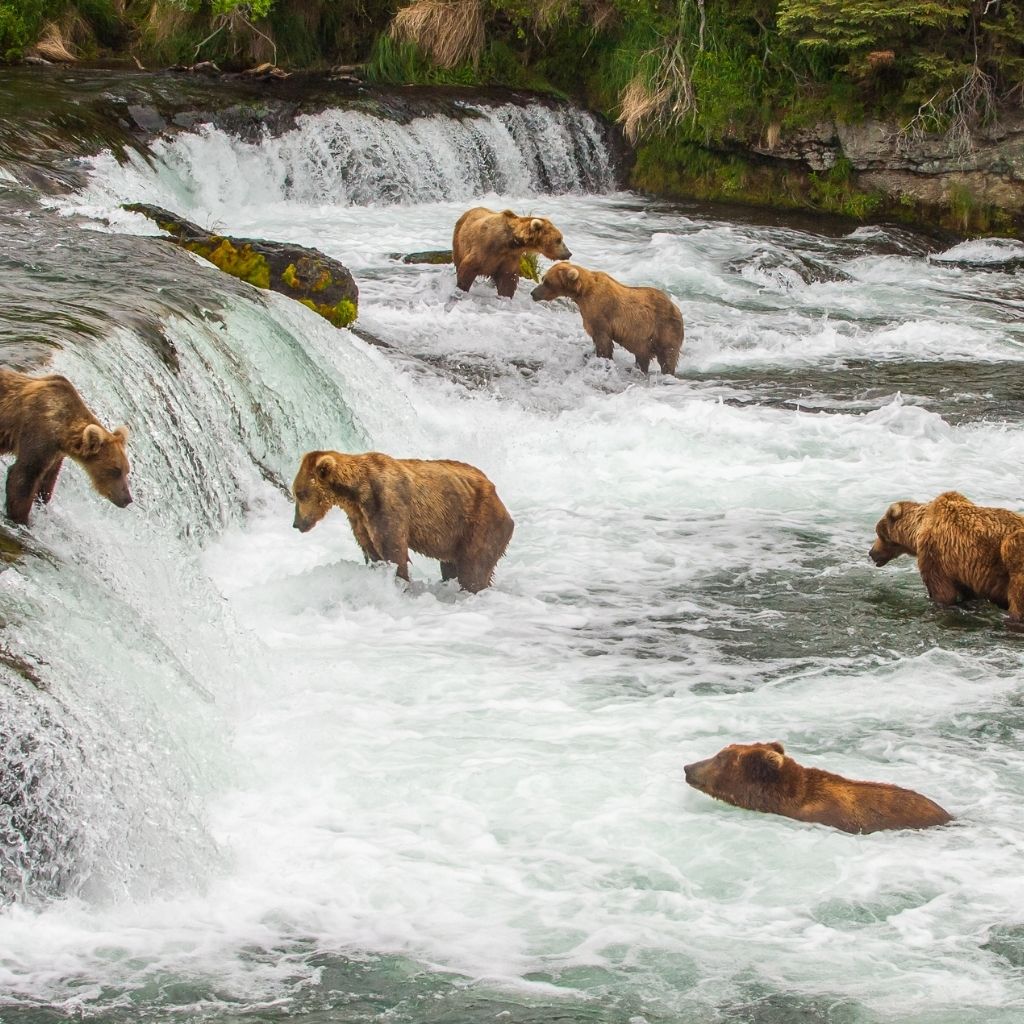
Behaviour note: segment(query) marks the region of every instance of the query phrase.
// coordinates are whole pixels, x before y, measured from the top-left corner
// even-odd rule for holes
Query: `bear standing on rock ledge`
[[[689,785],[717,799],[745,809],[781,815],[800,821],[823,824],[851,833],[867,833],[891,829],[918,829],[947,824],[954,819],[942,808],[921,794],[890,784],[852,780],[821,770],[802,766],[786,755],[782,743],[730,744],[712,758],[684,766],[685,778]]]
[[[122,425],[112,432],[105,429],[85,404],[72,384],[62,376],[35,378],[0,368],[0,454],[13,454],[17,457],[6,475],[6,513],[16,524],[27,525],[32,504],[37,498],[45,504],[51,500],[64,457],[70,457],[86,470],[95,490],[119,507],[125,507],[133,501],[128,485],[129,465],[125,450],[128,429]]]
[[[1024,516],[1006,509],[978,506],[957,491],[942,493],[930,502],[900,501],[891,505],[876,527],[877,538],[868,555],[879,568],[904,553],[917,557],[919,571],[931,599],[942,605],[951,605],[977,597],[984,598],[1009,611],[1010,623],[1024,622]]]
[[[511,298],[515,295],[520,275],[520,263],[523,256],[532,253],[540,253],[552,260],[569,259],[572,254],[565,245],[560,231],[547,218],[521,217],[509,209],[499,213],[479,206],[464,213],[455,226],[453,237],[453,260],[456,268],[458,289],[468,292],[477,276],[491,276],[500,296]]]
[[[332,451],[316,451],[305,454],[293,485],[295,504],[294,528],[307,533],[334,505],[344,509],[367,562],[386,561],[396,564],[398,578],[408,581],[408,550],[440,560],[443,581],[457,578],[462,588],[475,593],[491,585],[494,570],[512,535],[514,523],[489,480],[481,471],[465,463],[446,460],[395,459],[376,452],[355,455]]]

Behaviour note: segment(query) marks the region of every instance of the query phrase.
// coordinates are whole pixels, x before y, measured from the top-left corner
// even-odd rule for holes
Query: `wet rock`
[[[761,247],[748,256],[733,260],[726,264],[727,269],[760,284],[769,286],[781,291],[789,291],[796,287],[815,284],[845,282],[853,279],[839,268],[830,266],[809,256],[770,247]]]
[[[170,240],[209,261],[225,272],[259,288],[273,290],[296,300],[312,309],[337,327],[346,327],[355,320],[358,312],[358,289],[350,272],[339,262],[314,249],[292,244],[258,239],[236,238],[210,232],[164,209],[148,204],[124,204],[124,209],[148,217],[170,236]]]
[[[147,105],[128,104],[127,110],[134,124],[144,131],[155,134],[165,131],[167,127],[167,122],[154,107]]]
[[[404,255],[394,254],[392,258],[399,259],[406,264],[423,264],[438,265],[451,264],[453,260],[453,250],[428,250]]]
[[[857,175],[859,186],[896,198],[901,197],[931,206],[947,205],[955,194],[969,195],[974,202],[990,204],[1013,213],[1024,211],[1024,114],[1005,111],[997,121],[978,130],[968,139],[947,134],[908,130],[906,125],[891,121],[869,119],[857,124],[822,121],[811,126],[783,132],[777,127],[746,148],[758,156],[804,165],[811,172],[827,172],[843,159]]]

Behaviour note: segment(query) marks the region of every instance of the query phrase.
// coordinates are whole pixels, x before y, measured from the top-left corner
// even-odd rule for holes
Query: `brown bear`
[[[386,561],[396,564],[398,578],[408,581],[408,550],[440,560],[442,580],[457,578],[462,588],[475,593],[491,585],[495,566],[504,553],[515,525],[489,479],[479,469],[458,461],[395,459],[381,453],[349,454],[333,451],[312,451],[304,456],[292,488],[295,501],[294,527],[305,533],[318,523],[332,506],[343,508],[367,562]]]
[[[105,429],[85,404],[73,385],[63,376],[32,377],[0,368],[0,454],[14,454],[16,458],[6,477],[6,513],[17,524],[27,525],[32,504],[35,499],[47,504],[52,498],[63,459],[68,456],[85,468],[96,491],[119,507],[125,507],[133,501],[128,485],[129,465],[125,450],[128,429],[122,425],[112,432]]]
[[[569,259],[572,254],[565,245],[560,231],[547,218],[521,217],[509,209],[499,213],[483,207],[477,207],[466,212],[458,220],[453,233],[453,259],[457,273],[457,286],[468,292],[477,276],[491,276],[500,296],[512,298],[515,294],[520,276],[520,260],[528,253],[540,253],[553,260]]]
[[[803,767],[787,756],[781,742],[746,744],[730,744],[712,758],[684,766],[685,778],[689,785],[715,798],[745,809],[782,815],[800,821],[824,824],[851,833],[867,833],[889,829],[925,828],[949,823],[954,819],[940,806],[918,793],[890,784],[851,780],[822,770]]]
[[[637,367],[646,374],[652,357],[657,358],[662,373],[674,374],[683,341],[684,327],[681,313],[667,294],[655,288],[625,286],[606,274],[567,263],[558,263],[547,271],[541,283],[531,293],[534,301],[544,301],[566,296],[576,303],[582,316],[584,329],[592,339],[598,356],[611,360],[614,341],[634,355]]]
[[[1006,509],[976,505],[960,493],[949,490],[929,502],[902,501],[892,504],[876,526],[877,538],[869,551],[869,556],[879,568],[898,556],[908,554],[917,557],[919,571],[931,599],[943,605],[950,605],[977,597],[984,598],[1009,611],[1009,621],[1019,624],[1024,618],[1024,516]]]

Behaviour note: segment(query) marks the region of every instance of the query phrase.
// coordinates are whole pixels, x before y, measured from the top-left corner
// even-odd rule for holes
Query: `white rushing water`
[[[959,488],[981,503],[1018,505],[1024,428],[1000,381],[1024,368],[1020,279],[1008,270],[981,271],[902,233],[865,228],[839,237],[711,219],[612,191],[611,169],[581,114],[501,108],[473,125],[426,117],[404,128],[354,113],[307,117],[293,135],[252,146],[210,131],[166,142],[154,167],[98,157],[91,187],[68,206],[143,234],[152,226],[115,208],[120,201],[152,201],[229,232],[313,244],[351,268],[361,288],[359,327],[393,347],[374,347],[277,295],[225,298],[226,311],[166,320],[179,368],[162,365],[128,328],[54,358],[106,420],[131,423],[136,505],[124,512],[102,503],[70,467],[51,507],[36,514],[31,536],[50,556],[0,575],[11,608],[10,649],[39,655],[43,692],[4,666],[7,727],[40,740],[37,777],[67,784],[39,805],[63,875],[52,880],[18,860],[29,890],[0,915],[0,1016],[37,1007],[129,1019],[277,1018],[308,1011],[321,1020],[474,1020],[1012,1022],[1024,1015],[1024,843],[1020,641],[990,608],[945,612],[929,606],[913,564],[868,565],[874,523],[892,500]],[[493,588],[473,597],[439,581],[437,564],[414,556],[411,586],[366,566],[340,512],[299,536],[284,493],[304,450],[321,447],[468,460],[488,473],[517,523]],[[396,263],[391,253],[446,247],[457,215],[472,201],[553,217],[579,263],[671,291],[688,324],[678,379],[641,378],[621,351],[612,364],[595,361],[573,306],[498,299],[486,282],[455,298],[453,269]],[[949,829],[857,837],[720,805],[683,785],[682,766],[733,741],[775,740],[803,763],[922,790],[959,817]],[[217,293],[219,272],[198,261],[190,273]],[[574,140],[530,149],[523,137]]]

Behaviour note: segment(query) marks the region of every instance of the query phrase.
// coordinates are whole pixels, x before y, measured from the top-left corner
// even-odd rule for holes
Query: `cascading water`
[[[0,579],[5,625],[0,657],[0,892],[0,1018],[25,1024],[71,1015],[100,1020],[526,1021],[1011,1023],[1024,1012],[1021,859],[1020,646],[993,608],[932,609],[912,565],[875,570],[865,560],[875,521],[890,501],[959,487],[981,502],[1015,506],[1024,432],[1015,378],[1024,362],[1017,249],[991,241],[944,251],[906,232],[867,228],[840,235],[732,222],[619,192],[595,121],[566,107],[507,105],[392,122],[360,110],[304,116],[291,134],[245,142],[210,128],[156,144],[153,162],[96,157],[86,189],[26,213],[22,194],[0,183],[6,306],[0,342],[61,343],[51,366],[73,379],[105,422],[129,422],[136,504],[124,512],[102,502],[72,465]],[[303,451],[320,446],[468,460],[488,472],[518,523],[492,590],[466,596],[417,557],[410,587],[364,564],[341,514],[298,536],[285,490]],[[623,354],[597,362],[572,306],[499,300],[485,282],[456,298],[451,267],[404,266],[391,253],[447,246],[456,216],[472,202],[551,215],[580,263],[671,290],[688,320],[680,378],[641,380]],[[734,740],[782,739],[799,761],[922,790],[959,817],[948,830],[857,837],[728,808],[684,787],[680,766]],[[359,330],[390,347],[371,346],[282,297],[255,291],[151,237],[152,226],[117,206],[143,199],[230,232],[314,244],[351,267],[361,287]]]

